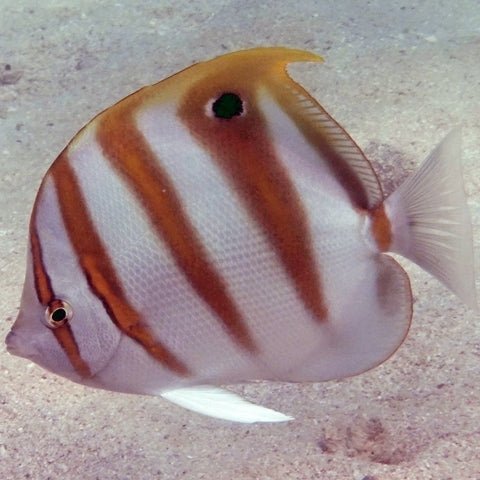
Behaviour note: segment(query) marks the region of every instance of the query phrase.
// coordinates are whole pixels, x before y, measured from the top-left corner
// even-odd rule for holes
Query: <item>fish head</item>
[[[52,183],[48,174],[37,197],[31,220],[27,267],[19,313],[6,339],[7,352],[29,360],[54,373],[79,383],[95,385],[94,375],[107,365],[113,356],[120,340],[120,334],[109,318],[101,299],[95,295],[87,278],[73,251],[68,238],[68,234],[62,226],[58,204]]]

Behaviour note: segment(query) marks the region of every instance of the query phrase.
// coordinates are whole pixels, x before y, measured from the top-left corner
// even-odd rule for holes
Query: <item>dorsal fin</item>
[[[206,100],[215,92],[230,91],[251,92],[258,89],[266,89],[274,98],[277,103],[292,119],[301,131],[307,141],[314,149],[341,186],[345,189],[354,205],[362,209],[371,209],[378,206],[383,199],[382,190],[372,166],[361,150],[345,131],[320,105],[309,93],[289,76],[286,69],[288,64],[294,62],[323,62],[322,57],[307,51],[278,47],[270,47],[238,51],[196,64],[180,72],[152,87],[158,96],[170,100],[176,95],[185,99],[194,89],[196,98],[188,98],[189,103],[194,103],[204,96]],[[199,112],[203,121],[203,107]],[[145,90],[145,95],[151,90]]]
[[[210,89],[218,87],[226,87],[235,88],[242,87],[246,89],[254,88],[260,84],[269,83],[272,79],[286,77],[286,65],[295,62],[323,62],[322,57],[307,51],[278,47],[269,47],[265,48],[256,48],[238,51],[219,56],[207,61],[196,63],[149,87],[142,92],[148,96],[153,88],[157,97],[170,101],[175,94],[182,96],[189,92],[192,88],[201,84]]]
[[[369,161],[359,147],[348,134],[306,90],[290,78],[285,70],[285,77],[280,79],[277,78],[273,85],[269,85],[269,90],[283,110],[292,118],[310,145],[316,150],[331,172],[339,182],[346,190],[353,204],[361,209],[371,209],[379,205],[383,199],[383,193],[377,177]]]

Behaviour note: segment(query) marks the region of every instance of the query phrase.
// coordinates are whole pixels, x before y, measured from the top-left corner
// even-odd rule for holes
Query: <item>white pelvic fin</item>
[[[249,402],[232,392],[219,388],[211,386],[200,386],[198,387],[184,388],[163,392],[159,395],[167,400],[180,406],[201,414],[221,419],[226,420],[244,423],[267,422],[280,422],[292,420],[294,418],[278,412]]]
[[[405,181],[385,202],[386,210],[392,224],[393,238],[391,251],[398,253],[413,261],[440,280],[469,306],[478,311],[476,295],[472,235],[472,228],[464,190],[461,163],[461,133],[459,127],[448,134],[427,158],[416,173]]]

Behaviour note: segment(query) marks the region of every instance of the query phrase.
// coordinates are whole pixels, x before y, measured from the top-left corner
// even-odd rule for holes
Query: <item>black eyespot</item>
[[[63,308],[58,308],[52,312],[50,316],[51,320],[56,323],[59,322],[64,321],[67,317],[67,313],[65,309]]]
[[[229,92],[224,93],[214,101],[212,105],[212,109],[213,113],[216,118],[229,119],[233,118],[235,116],[240,116],[244,112],[244,108],[242,100],[237,94]]]
[[[47,308],[45,314],[45,318],[47,325],[51,328],[57,328],[63,325],[73,317],[73,311],[70,305],[65,301],[56,299],[51,302]]]

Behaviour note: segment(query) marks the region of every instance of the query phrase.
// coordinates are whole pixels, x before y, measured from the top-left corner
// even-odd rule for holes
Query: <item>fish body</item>
[[[243,401],[214,386],[258,379],[295,382],[328,380],[358,374],[383,362],[399,347],[407,333],[412,315],[412,296],[408,277],[398,263],[384,252],[398,252],[434,274],[471,306],[476,306],[472,254],[471,228],[462,186],[459,131],[452,132],[434,151],[419,170],[386,200],[370,162],[351,138],[304,88],[287,76],[286,65],[291,62],[322,60],[312,53],[282,48],[262,48],[232,53],[186,69],[154,85],[143,88],[98,115],[79,132],[52,165],[43,180],[31,215],[26,279],[19,316],[7,338],[8,350],[78,383],[120,392],[159,395],[201,413],[241,421],[281,421],[289,417]]]

